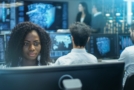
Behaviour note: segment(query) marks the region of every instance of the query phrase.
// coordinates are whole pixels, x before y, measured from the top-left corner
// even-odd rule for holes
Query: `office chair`
[[[125,83],[124,88],[123,90],[134,90],[134,73],[132,74],[130,74],[127,78]]]

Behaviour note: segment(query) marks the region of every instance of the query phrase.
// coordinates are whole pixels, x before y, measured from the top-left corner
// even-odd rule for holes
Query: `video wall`
[[[16,13],[17,15],[17,23],[19,23],[25,21],[29,21],[34,23],[38,25],[47,30],[57,31],[55,30],[60,29],[67,29],[68,27],[68,3],[66,2],[59,2],[43,1],[26,1],[22,2],[23,4],[23,6],[21,6],[17,7]]]

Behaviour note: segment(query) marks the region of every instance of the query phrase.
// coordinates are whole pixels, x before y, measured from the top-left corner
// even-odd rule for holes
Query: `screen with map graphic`
[[[67,54],[71,51],[72,47],[72,45],[71,34],[69,33],[50,33],[49,36],[50,34],[51,41],[52,43],[50,56],[52,56],[50,57],[55,59],[59,57]]]
[[[90,53],[96,56],[98,59],[103,58],[116,58],[117,56],[117,38],[116,34],[105,34],[107,35],[103,34],[98,34],[96,35],[91,35],[89,43],[89,50],[88,48],[89,53]]]
[[[133,44],[129,34],[119,34],[118,36],[118,40],[119,52],[119,56],[121,53],[126,47],[134,45]]]

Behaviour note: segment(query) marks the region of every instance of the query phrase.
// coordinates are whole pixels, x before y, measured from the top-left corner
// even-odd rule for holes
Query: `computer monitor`
[[[17,19],[17,23],[23,22],[25,21],[29,21],[34,23],[49,31],[55,31],[59,29],[67,29],[68,27],[68,2],[64,2],[60,1],[61,2],[53,1],[22,1],[23,5],[17,7],[17,11],[16,13],[18,17]]]
[[[7,45],[10,38],[10,34],[6,34],[6,45]]]
[[[118,55],[120,56],[121,53],[126,47],[131,46],[133,45],[132,41],[130,37],[130,34],[119,34],[118,37],[118,47],[119,45],[118,50]]]
[[[61,81],[68,78],[76,79],[77,78],[81,80],[82,84],[82,90],[122,90],[122,81],[124,69],[124,62],[113,62],[111,63],[101,63],[91,64],[77,65],[53,66],[46,66],[22,67],[10,68],[0,69],[0,89],[3,90],[61,90],[60,87],[60,82],[58,81],[62,80]]]
[[[93,54],[94,55],[99,59],[109,58],[113,58],[112,59],[117,57],[117,35],[115,34],[94,34],[90,36],[90,39],[88,43],[89,43],[89,48],[88,49],[89,53]]]
[[[1,63],[5,62],[5,46],[4,35],[0,35],[0,63]]]
[[[13,12],[11,14],[11,8],[9,4],[10,4],[10,1],[6,0],[1,0],[0,3],[0,30],[10,30],[11,28],[10,27],[10,23],[11,25],[13,24],[9,22],[11,22],[11,15]]]
[[[72,43],[71,34],[69,33],[49,33],[51,40],[52,46],[51,44],[51,49],[50,56],[52,59],[56,59],[61,56],[68,54],[71,50],[72,48]]]

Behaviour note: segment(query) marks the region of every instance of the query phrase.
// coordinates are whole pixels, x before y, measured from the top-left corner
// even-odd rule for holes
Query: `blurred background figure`
[[[92,7],[92,11],[93,15],[91,24],[92,32],[93,33],[103,33],[104,28],[105,24],[105,21],[101,12],[101,8],[100,5],[94,4]]]
[[[80,22],[85,23],[85,24],[90,26],[91,24],[91,15],[88,11],[88,8],[86,3],[84,2],[80,2],[78,8],[79,11],[76,18],[76,22]]]

